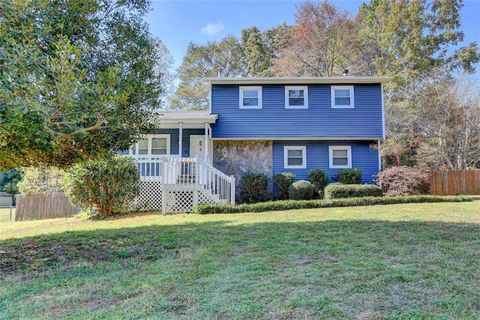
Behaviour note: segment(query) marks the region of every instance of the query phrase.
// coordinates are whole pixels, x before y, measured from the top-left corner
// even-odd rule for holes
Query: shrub
[[[416,196],[373,197],[336,199],[318,200],[300,200],[272,201],[254,204],[229,205],[213,204],[209,204],[199,205],[196,210],[196,213],[203,214],[217,214],[240,213],[257,212],[280,211],[298,209],[320,208],[337,207],[363,206],[378,205],[400,204],[407,203],[427,203],[450,202],[469,202],[474,200],[470,197],[463,197],[459,196],[453,197],[431,196],[425,195],[418,195]]]
[[[270,199],[270,195],[268,191],[268,175],[261,173],[250,173],[245,175],[241,178],[240,187],[240,201],[247,203],[254,203],[259,202],[266,201]]]
[[[55,167],[27,167],[22,169],[22,180],[18,184],[18,190],[21,194],[25,195],[29,195],[42,193],[57,192],[61,192],[63,187],[64,172],[60,169]]]
[[[289,188],[293,183],[295,179],[295,175],[293,173],[289,172],[284,172],[274,175],[273,179],[276,197],[279,199],[283,200],[288,199],[289,195],[289,191],[288,190]]]
[[[308,178],[309,182],[314,186],[316,190],[320,195],[322,198],[323,196],[324,190],[328,183],[327,179],[328,175],[326,171],[318,169],[313,169],[315,170],[310,171]]]
[[[325,189],[325,198],[330,199],[346,198],[367,197],[377,197],[382,196],[382,189],[376,185],[368,184],[346,184],[335,183],[328,185]]]
[[[77,164],[66,171],[64,185],[65,192],[73,203],[84,207],[95,215],[103,217],[124,211],[127,207],[129,201],[133,200],[137,192],[139,176],[133,159],[123,156],[115,155],[103,160],[94,160]]]
[[[295,182],[288,188],[289,194],[289,198],[293,200],[309,200],[313,199],[318,198],[318,194],[316,191],[314,186],[309,182],[305,180],[300,180]]]
[[[356,168],[353,168],[349,169],[343,169],[339,170],[336,176],[336,180],[340,183],[345,184],[360,184],[361,182],[362,173],[360,169]]]
[[[427,194],[429,191],[431,182],[429,173],[419,168],[401,166],[396,167],[392,167],[385,170],[379,174],[377,181],[382,187],[386,195],[390,196],[401,195],[408,195]]]

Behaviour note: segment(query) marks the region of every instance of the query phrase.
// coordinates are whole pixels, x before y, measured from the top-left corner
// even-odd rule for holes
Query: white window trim
[[[262,109],[262,87],[260,86],[240,86],[239,89],[239,108],[242,109]],[[255,90],[258,92],[258,106],[244,106],[243,103],[243,92],[246,91],[252,91]]]
[[[169,134],[150,134],[146,135],[142,135],[140,139],[148,139],[148,149],[147,154],[144,154],[140,155],[139,152],[139,144],[137,141],[134,145],[135,150],[135,154],[133,154],[132,149],[133,148],[129,148],[129,155],[132,156],[138,157],[155,156],[163,156],[161,155],[154,155],[151,153],[152,147],[152,138],[166,138],[167,142],[166,141],[167,152],[166,150],[166,155],[170,155],[171,154],[170,149],[170,145],[171,135]]]
[[[285,86],[285,108],[288,109],[308,109],[308,86]],[[300,106],[290,106],[289,103],[289,90],[304,90],[304,105]]]
[[[306,169],[307,165],[307,163],[306,146],[284,146],[284,168],[287,169]],[[302,165],[288,165],[288,151],[291,150],[302,150]]]
[[[329,146],[329,168],[335,169],[340,168],[352,168],[352,159],[351,146]],[[347,150],[347,153],[348,161],[347,165],[333,165],[333,151],[336,150]]]
[[[355,105],[354,100],[354,86],[331,86],[331,108],[334,109],[350,109],[354,108]],[[335,90],[349,90],[350,92],[350,105],[336,105],[335,102]]]

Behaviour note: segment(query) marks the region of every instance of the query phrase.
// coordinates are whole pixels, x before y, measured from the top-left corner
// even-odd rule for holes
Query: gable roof
[[[225,77],[219,77],[205,78],[205,80],[212,84],[357,84],[355,83],[364,84],[372,84],[387,83],[391,81],[393,77],[373,77],[339,76],[335,76],[333,77],[233,77],[229,78]]]

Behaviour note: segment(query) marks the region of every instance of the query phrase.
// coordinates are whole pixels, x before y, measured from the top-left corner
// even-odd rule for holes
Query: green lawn
[[[480,201],[462,203],[418,204],[301,210],[252,214],[218,215],[180,215],[176,216],[134,215],[107,221],[85,221],[72,218],[25,222],[0,223],[0,319],[64,318],[131,319],[185,318],[190,319],[309,319],[313,318],[412,319],[480,319]]]

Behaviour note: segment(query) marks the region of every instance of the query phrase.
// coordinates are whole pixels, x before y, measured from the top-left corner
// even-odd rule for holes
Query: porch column
[[[181,122],[179,122],[179,156],[182,157],[182,151],[183,135],[183,123]]]
[[[208,141],[208,123],[205,122],[204,124],[205,130],[204,134],[204,138],[205,156],[205,160],[207,163],[208,159],[208,148],[209,150]]]

